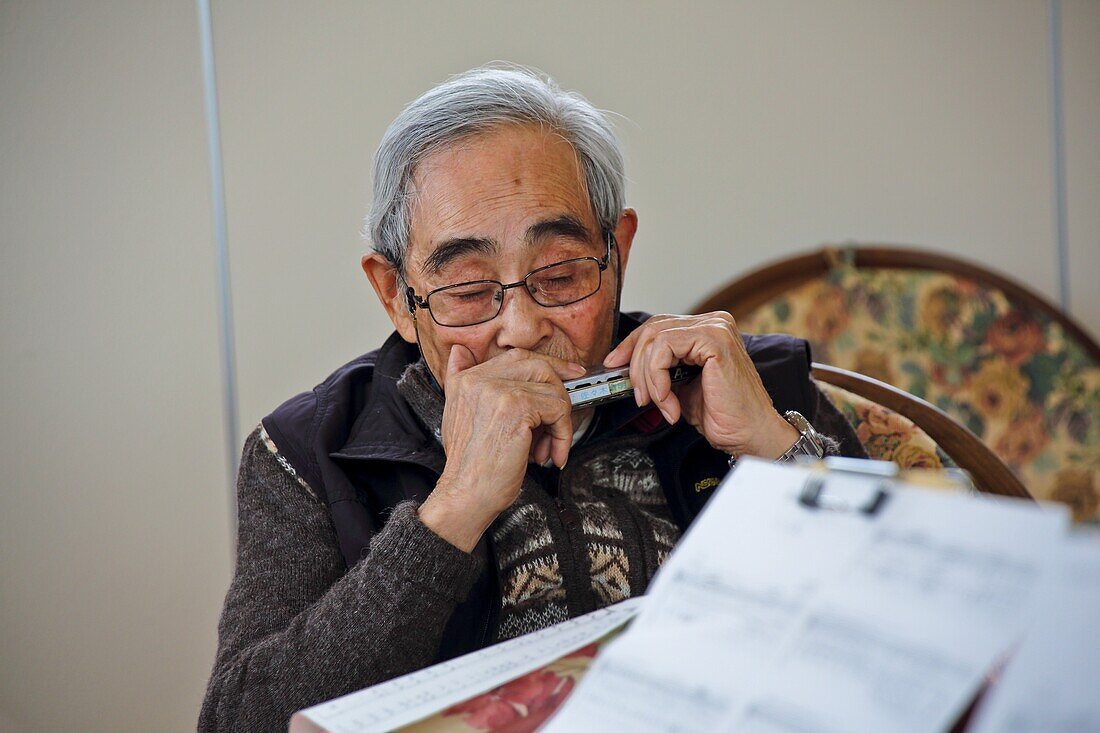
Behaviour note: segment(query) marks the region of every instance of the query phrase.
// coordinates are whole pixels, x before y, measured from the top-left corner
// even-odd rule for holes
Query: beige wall
[[[215,639],[217,613],[232,568],[221,410],[213,252],[196,18],[193,4],[134,2],[6,4],[0,7],[0,337],[3,353],[0,388],[2,490],[0,494],[0,718],[14,731],[160,731],[193,729]]]
[[[238,439],[278,402],[320,380],[337,364],[378,344],[390,327],[358,269],[359,229],[369,198],[369,159],[384,128],[404,103],[447,75],[496,58],[536,65],[616,113],[628,154],[629,200],[642,217],[624,304],[659,311],[681,311],[736,272],[789,252],[844,239],[915,244],[982,261],[1056,297],[1045,4],[1037,0],[952,2],[566,2],[542,6],[483,0],[476,3],[214,3],[242,415]],[[0,725],[19,730],[174,730],[192,728],[213,652],[216,617],[231,570],[211,216],[196,16],[192,3],[0,3],[0,412],[4,417],[0,447]],[[1100,331],[1100,42],[1100,2],[1064,0],[1066,121],[1073,311],[1094,332]]]

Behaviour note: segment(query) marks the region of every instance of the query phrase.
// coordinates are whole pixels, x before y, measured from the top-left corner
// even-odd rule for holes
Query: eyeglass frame
[[[572,258],[543,266],[531,271],[521,280],[507,284],[500,281],[488,279],[462,282],[443,286],[434,289],[422,296],[417,295],[412,286],[407,286],[405,294],[407,306],[414,319],[417,308],[425,309],[437,325],[444,328],[463,328],[484,324],[498,317],[503,308],[506,291],[526,284],[528,278],[537,273],[565,264],[589,260],[593,261],[598,265],[599,281],[596,288],[591,293],[570,302],[551,305],[545,305],[538,301],[527,287],[528,293],[536,304],[544,308],[562,307],[575,304],[593,296],[602,288],[602,274],[609,266],[612,247],[617,245],[613,232],[605,229],[606,239],[606,249],[604,257],[600,259],[592,256]],[[441,291],[478,284],[494,284],[500,286],[501,298],[497,310],[491,317],[473,323],[458,325],[441,324],[432,311],[428,302],[432,295]]]

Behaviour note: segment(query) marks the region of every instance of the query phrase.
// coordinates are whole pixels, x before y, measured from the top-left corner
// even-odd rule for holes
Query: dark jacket
[[[395,386],[407,366],[421,357],[416,346],[405,342],[395,332],[382,347],[343,366],[313,390],[290,399],[263,420],[263,426],[294,469],[328,507],[346,565],[352,568],[367,552],[372,538],[384,525],[391,511],[402,501],[427,499],[444,467],[433,436],[426,432]],[[728,456],[712,448],[693,427],[682,422],[672,427],[665,425],[653,408],[638,408],[628,399],[605,407],[602,419],[619,431],[664,432],[649,445],[672,514],[682,531],[698,513],[728,468]],[[744,336],[747,349],[778,411],[796,410],[815,423],[821,396],[810,379],[810,351],[806,341],[783,335]],[[473,552],[485,561],[483,570],[466,600],[457,606],[443,634],[437,660],[442,660],[482,647],[492,639],[500,597],[488,532]],[[622,314],[619,339],[644,321],[644,314]],[[853,434],[841,443],[855,441]]]

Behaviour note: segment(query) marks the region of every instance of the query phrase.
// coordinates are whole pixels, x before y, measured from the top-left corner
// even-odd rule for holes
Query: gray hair
[[[625,190],[623,153],[608,118],[577,93],[564,91],[551,79],[524,68],[510,66],[506,68],[483,67],[460,74],[437,86],[408,105],[388,127],[374,156],[373,199],[366,226],[375,251],[384,255],[403,278],[409,241],[411,182],[416,165],[430,154],[461,139],[507,124],[538,124],[556,132],[572,145],[583,169],[592,209],[602,230],[613,231],[624,208]]]

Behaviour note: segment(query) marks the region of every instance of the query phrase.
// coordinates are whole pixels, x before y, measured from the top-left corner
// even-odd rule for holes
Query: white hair
[[[572,145],[583,169],[593,212],[602,231],[613,231],[624,208],[625,188],[623,155],[617,138],[607,117],[577,93],[564,91],[550,78],[521,67],[490,67],[475,68],[436,86],[408,105],[388,127],[374,156],[373,199],[365,226],[375,251],[385,256],[403,277],[409,240],[411,183],[416,165],[430,154],[461,139],[506,124],[539,124],[557,133]]]

